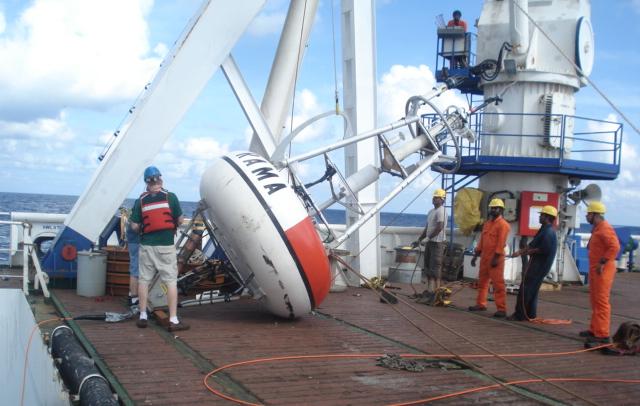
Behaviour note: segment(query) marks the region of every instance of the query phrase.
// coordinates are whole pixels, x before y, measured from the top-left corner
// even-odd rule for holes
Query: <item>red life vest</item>
[[[159,192],[155,194],[153,201],[149,201],[148,197],[152,194],[148,193],[142,194],[140,198],[143,226],[143,233],[147,234],[152,232],[164,230],[173,230],[176,228],[175,223],[169,203],[168,198],[168,194],[165,192]]]

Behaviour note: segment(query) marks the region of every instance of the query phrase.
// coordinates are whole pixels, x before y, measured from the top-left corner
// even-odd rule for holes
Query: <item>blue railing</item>
[[[489,171],[543,172],[564,174],[584,179],[616,179],[620,168],[623,127],[621,123],[575,116],[565,115],[510,113],[481,113],[471,115],[469,125],[476,135],[475,142],[463,140],[461,144],[462,164],[459,173],[478,174]],[[516,117],[518,121],[537,120],[548,123],[555,130],[544,133],[498,133],[482,130],[488,126],[482,124],[487,120],[506,121]],[[487,148],[482,147],[487,141],[491,136],[495,145],[511,145],[513,140],[525,138],[538,140],[537,144],[550,152],[539,156],[522,156],[515,152],[504,155],[496,155],[486,152]],[[428,126],[439,118],[430,114],[423,117]]]

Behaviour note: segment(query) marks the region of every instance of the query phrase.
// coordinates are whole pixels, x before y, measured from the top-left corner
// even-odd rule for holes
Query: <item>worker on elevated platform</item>
[[[527,247],[514,253],[512,257],[517,257],[521,255],[529,255],[530,259],[522,274],[522,280],[520,285],[516,304],[515,311],[508,319],[514,321],[521,321],[532,320],[537,317],[537,303],[539,290],[545,277],[549,272],[554,261],[557,249],[557,237],[553,225],[557,216],[557,209],[553,206],[547,205],[542,208],[539,217],[539,222],[541,226],[532,240]]]
[[[136,324],[140,328],[147,328],[147,302],[149,285],[157,272],[167,288],[167,298],[169,310],[169,332],[189,329],[188,325],[180,322],[177,316],[177,278],[178,272],[176,251],[174,245],[174,238],[176,230],[183,220],[182,211],[177,196],[163,188],[163,183],[160,171],[155,166],[149,166],[144,173],[144,180],[147,186],[147,192],[143,193],[136,201],[132,211],[131,224],[133,231],[141,231],[139,251],[139,275],[138,288],[140,312],[140,317]]]
[[[475,249],[471,264],[474,268],[476,265],[477,257],[480,256],[480,263],[478,289],[476,305],[468,307],[468,311],[480,311],[487,310],[487,300],[489,285],[490,281],[493,285],[494,291],[494,299],[498,310],[494,313],[494,317],[506,317],[506,292],[504,278],[505,245],[510,231],[510,225],[502,216],[504,209],[504,202],[498,198],[493,198],[489,204],[489,215],[490,219],[484,223],[479,243]]]
[[[413,248],[419,245],[423,239],[427,239],[424,255],[424,266],[422,271],[424,284],[426,278],[427,286],[427,290],[434,292],[442,285],[442,269],[444,256],[446,245],[446,236],[445,232],[447,220],[447,215],[444,206],[446,195],[445,189],[438,189],[434,192],[432,200],[433,207],[427,215],[427,223],[422,233],[416,242],[412,243]]]
[[[588,245],[589,259],[589,271],[590,301],[592,310],[590,328],[579,333],[586,338],[586,346],[610,342],[610,320],[611,308],[609,299],[611,289],[617,269],[615,262],[620,246],[617,236],[613,228],[604,218],[606,208],[604,204],[598,201],[593,201],[588,204],[586,219],[593,227]]]
[[[447,26],[448,27],[462,27],[465,33],[466,31],[467,33],[467,23],[463,20],[461,18],[461,11],[457,10],[454,10],[452,14],[452,20],[448,21]]]
[[[461,13],[459,10],[455,10],[452,15],[453,19],[447,22],[447,27],[461,27],[465,34],[467,31],[467,23],[461,19]],[[465,55],[454,55],[451,60],[452,68],[460,68],[468,66],[468,63]],[[465,46],[457,52],[461,51],[466,52]],[[464,42],[466,45],[466,40]]]

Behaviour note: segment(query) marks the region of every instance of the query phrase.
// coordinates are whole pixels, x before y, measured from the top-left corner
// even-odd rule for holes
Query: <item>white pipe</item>
[[[251,141],[258,143],[254,146],[258,149],[252,150],[264,156],[269,156],[276,148],[270,129],[241,74],[239,69],[231,53],[221,65],[222,70],[251,126],[254,131],[254,137],[258,138]]]
[[[429,146],[430,141],[426,134],[424,134],[411,139],[400,146],[400,147],[393,151],[393,155],[398,162],[403,160],[410,155],[425,147]],[[443,122],[440,122],[427,130],[432,134],[438,134],[447,128]],[[394,167],[395,161],[391,156],[386,156],[383,160],[382,164],[383,168],[390,170]],[[452,118],[450,125],[458,118]]]
[[[408,117],[403,118],[385,126],[374,129],[345,139],[327,147],[320,148],[298,156],[289,159],[276,162],[276,166],[282,167],[295,162],[306,160],[356,142],[370,138],[378,135],[416,122],[420,120],[417,111],[420,106],[415,106],[414,111],[409,113]],[[447,84],[441,84],[435,86],[431,91],[419,97],[425,100],[429,100],[439,96],[450,89]],[[272,128],[272,133],[275,135]]]
[[[427,159],[423,160],[416,170],[411,173],[408,177],[397,185],[386,197],[381,200],[371,209],[367,213],[360,217],[358,221],[352,224],[339,238],[335,240],[335,244],[334,248],[338,247],[350,237],[350,235],[358,229],[379,211],[391,200],[414,181],[417,177],[430,168],[430,167],[441,154],[441,152],[437,151]]]
[[[290,5],[276,53],[261,106],[261,110],[274,138],[275,144],[279,143],[285,121],[289,113],[295,85],[296,71],[299,67],[303,58],[305,48],[315,17],[318,4],[318,0],[297,1],[293,0]],[[256,139],[255,134],[252,138],[250,150],[254,152],[254,143]]]
[[[315,150],[276,163],[276,166],[283,167],[295,162],[303,161],[343,147],[378,135],[383,133],[389,131],[411,124],[420,120],[419,116],[413,116],[408,118],[404,118],[380,128],[371,130],[335,143],[326,147],[319,148]]]
[[[36,223],[42,222],[53,223],[63,223],[68,215],[64,214],[41,213],[33,212],[11,212],[11,221],[23,222]]]
[[[354,194],[365,188],[367,186],[375,182],[379,177],[380,173],[379,169],[372,165],[368,165],[357,172],[349,176],[346,180],[348,187]],[[332,197],[318,206],[318,210],[322,211],[329,207],[339,200],[346,196],[346,188],[343,186],[338,193],[336,198]]]

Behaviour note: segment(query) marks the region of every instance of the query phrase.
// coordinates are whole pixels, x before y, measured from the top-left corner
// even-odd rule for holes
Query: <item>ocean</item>
[[[10,212],[14,211],[27,212],[62,213],[69,213],[79,196],[17,193],[0,192],[0,212]],[[426,222],[426,214],[398,213],[382,212],[380,216],[380,222],[382,226],[404,226],[423,227]],[[1,250],[8,247],[9,241],[9,227],[0,224],[0,265],[7,264],[8,254]],[[332,224],[345,224],[345,210],[327,209],[324,214],[328,222]],[[640,227],[630,226],[615,226],[618,235],[622,241],[627,241],[630,235],[640,235]],[[181,201],[181,206],[185,216],[191,217],[197,207],[197,202]],[[587,224],[582,224],[578,232],[589,233],[591,227]],[[126,199],[122,205],[129,208],[133,206],[135,199]],[[8,216],[0,216],[0,220],[8,220]],[[426,212],[431,207],[424,207]]]
[[[0,212],[9,212],[16,211],[20,212],[69,213],[77,200],[78,196],[19,193],[0,192]],[[418,214],[382,212],[380,218],[381,226],[413,226],[420,227],[425,225],[426,215]],[[332,224],[345,224],[345,210],[329,209],[325,211],[327,221]],[[0,249],[8,247],[9,241],[9,227],[5,225],[0,225]],[[185,216],[191,217],[197,207],[198,202],[181,201],[181,206]],[[8,257],[6,252],[0,251],[0,264],[6,264]],[[122,205],[130,209],[134,203],[134,199],[125,199]],[[8,216],[0,216],[0,220],[9,220]]]

